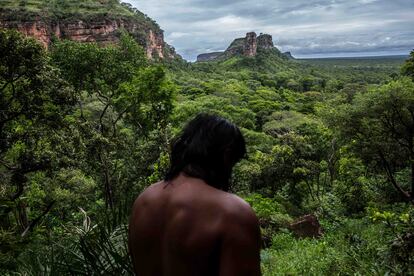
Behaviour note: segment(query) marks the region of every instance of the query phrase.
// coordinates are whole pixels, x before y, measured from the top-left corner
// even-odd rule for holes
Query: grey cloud
[[[268,33],[273,35],[276,45],[283,51],[291,51],[293,55],[305,57],[310,56],[331,56],[336,53],[343,55],[380,53],[387,54],[407,54],[414,46],[414,0],[353,0],[292,0],[288,1],[280,0],[213,0],[209,1],[201,0],[125,0],[134,6],[156,20],[165,31],[166,41],[173,45],[187,60],[194,60],[199,53],[224,50],[234,38],[244,36],[245,32],[252,31]]]

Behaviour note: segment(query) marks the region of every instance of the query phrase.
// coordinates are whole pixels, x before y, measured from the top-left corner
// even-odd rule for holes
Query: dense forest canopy
[[[414,50],[407,60],[348,60],[331,62],[288,59],[274,51],[261,51],[254,57],[233,56],[220,61],[193,63],[176,60],[158,62],[146,60],[143,48],[127,33],[123,33],[118,44],[101,47],[95,43],[84,44],[71,41],[55,41],[47,52],[39,43],[16,32],[1,30],[0,39],[0,274],[9,275],[14,273],[39,275],[132,274],[126,243],[126,234],[129,211],[136,196],[150,184],[162,179],[169,162],[169,143],[188,120],[200,112],[209,112],[225,117],[240,127],[247,142],[248,157],[238,164],[233,171],[232,190],[251,204],[260,220],[263,240],[262,270],[265,275],[286,274],[414,274],[414,146]],[[320,222],[324,233],[319,239],[296,237],[289,225],[298,218],[308,214],[314,214]],[[100,1],[109,4],[116,1]]]

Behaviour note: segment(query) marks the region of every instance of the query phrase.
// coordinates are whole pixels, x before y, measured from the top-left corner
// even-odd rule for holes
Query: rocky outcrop
[[[211,53],[201,54],[197,56],[197,61],[200,62],[210,61],[214,60],[219,56],[224,53],[222,52],[213,52]]]
[[[49,45],[51,39],[51,35],[46,24],[42,22],[26,22],[4,21],[0,21],[0,28],[7,29],[15,29],[27,36],[30,36],[36,38],[39,42],[45,46]]]
[[[257,40],[257,36],[255,32],[249,32],[248,34],[247,32],[243,46],[243,55],[245,56],[252,57],[256,55],[257,51],[257,45],[258,47]]]
[[[316,216],[311,214],[310,214],[302,217],[301,217],[294,222],[290,224],[288,228],[293,232],[295,236],[302,238],[310,237],[315,238],[321,237],[323,233],[319,222]]]
[[[238,38],[234,40],[226,50],[227,51],[223,52],[223,56],[229,57],[230,56],[239,55],[243,55],[244,54],[245,44],[245,38]]]
[[[258,48],[263,49],[273,49],[274,47],[272,36],[268,34],[263,34],[261,33],[257,38],[257,42]]]
[[[50,46],[52,38],[67,39],[80,42],[96,42],[103,45],[119,42],[121,30],[124,30],[132,35],[145,49],[148,58],[152,59],[157,57],[162,59],[166,57],[173,58],[177,56],[173,50],[164,41],[163,31],[155,31],[151,29],[143,29],[132,21],[120,19],[116,20],[107,20],[87,22],[81,20],[58,22],[46,22],[39,18],[38,20],[24,22],[16,21],[0,21],[0,27],[3,28],[15,29],[28,36],[34,37],[46,47]]]
[[[250,57],[255,57],[259,51],[266,50],[275,50],[280,53],[274,46],[273,40],[271,35],[261,33],[258,37],[255,32],[248,32],[244,38],[238,38],[233,41],[227,49],[223,52],[218,52],[202,54],[197,57],[197,61],[201,62],[204,61],[222,60],[236,55]]]
[[[157,34],[155,33],[151,30],[149,30],[146,46],[146,51],[148,59],[149,58],[154,58],[155,55],[162,59],[164,58],[164,54],[163,50],[164,44],[164,38],[162,32],[161,34]]]

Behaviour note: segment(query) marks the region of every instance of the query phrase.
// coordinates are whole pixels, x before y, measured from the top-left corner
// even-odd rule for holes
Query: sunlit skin
[[[134,204],[129,226],[129,249],[132,257],[135,273],[139,275],[224,275],[228,276],[237,275],[260,275],[260,247],[261,241],[258,220],[251,207],[243,200],[237,196],[212,187],[199,178],[192,178],[181,172],[177,177],[168,182],[163,181],[150,186],[137,198]]]

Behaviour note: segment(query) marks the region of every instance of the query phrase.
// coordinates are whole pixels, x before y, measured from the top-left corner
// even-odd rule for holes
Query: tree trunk
[[[313,201],[315,201],[315,198],[313,193],[312,188],[308,181],[306,179],[305,181],[306,185]]]
[[[411,169],[411,190],[410,192],[411,200],[414,200],[414,159],[413,155],[410,159]]]
[[[103,174],[104,188],[105,201],[106,207],[112,209],[114,204],[113,191],[113,189],[111,183],[111,178],[109,170],[108,161],[104,153],[100,153],[100,159],[102,167]]]
[[[331,146],[332,152],[328,160],[328,166],[330,185],[332,186],[335,179],[335,165],[337,160],[336,155],[336,141],[334,138],[331,143]]]
[[[24,230],[21,235],[21,237],[25,237],[28,233],[34,229],[34,228],[40,221],[44,216],[48,214],[48,213],[52,208],[55,203],[55,201],[52,201],[46,208],[42,214],[41,214],[32,221],[27,226]]]
[[[21,229],[25,229],[28,225],[28,218],[26,208],[27,207],[25,203],[22,201],[21,200],[18,204],[17,209],[18,219]]]
[[[411,189],[410,194],[411,200],[414,200],[414,156],[413,139],[414,138],[412,135],[409,139],[409,143],[410,151],[409,158],[411,170]]]
[[[398,191],[399,191],[402,196],[408,201],[412,204],[414,205],[414,200],[410,193],[401,188],[401,186],[399,185],[394,177],[393,173],[389,164],[380,150],[378,153],[380,157],[383,164],[384,169],[386,172],[388,178],[391,183],[396,189]]]

